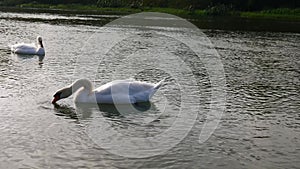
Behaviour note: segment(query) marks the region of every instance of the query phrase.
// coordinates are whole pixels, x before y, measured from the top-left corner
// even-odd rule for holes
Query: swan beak
[[[52,104],[55,104],[60,98],[58,95],[53,97],[55,98],[52,100]]]

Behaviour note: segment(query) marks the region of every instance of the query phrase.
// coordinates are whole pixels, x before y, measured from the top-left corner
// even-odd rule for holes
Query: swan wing
[[[29,44],[19,43],[21,44],[16,44],[11,46],[11,51],[18,54],[36,54],[37,50],[37,47],[33,44]]]
[[[128,80],[116,80],[118,81],[113,81],[102,86],[96,89],[95,90],[95,94],[98,101],[98,102],[113,103],[117,102],[120,103],[127,103],[144,102],[148,101],[159,88],[162,84],[163,80],[156,84],[154,84],[143,82]]]
[[[129,93],[132,95],[138,94],[139,93],[148,91],[154,88],[155,86],[154,84],[143,82],[135,81],[131,83],[129,87]]]
[[[113,91],[119,94],[125,94],[134,95],[134,94],[146,91],[155,87],[155,84],[154,84],[143,82],[128,80],[115,80],[117,81],[113,81],[101,86],[95,90],[96,93],[100,93],[104,95],[111,95]]]
[[[121,81],[117,80],[119,81],[113,81],[103,85],[94,90],[95,95],[98,103],[117,103],[115,104],[124,103],[131,103],[131,101],[128,94],[128,90],[126,95],[126,84],[129,84],[125,81]]]
[[[159,82],[155,84],[154,84],[143,82],[134,83],[132,87],[136,87],[137,85],[137,88],[133,89],[132,97],[133,97],[136,102],[144,102],[149,101],[156,92],[161,86],[163,83],[164,79]]]
[[[11,46],[11,49],[36,49],[36,46],[34,44],[30,44],[20,43],[19,44],[15,44]]]

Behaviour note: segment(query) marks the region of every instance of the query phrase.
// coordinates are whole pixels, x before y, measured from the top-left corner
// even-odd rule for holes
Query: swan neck
[[[42,41],[38,41],[39,46],[42,48],[44,48]]]
[[[83,88],[88,91],[91,92],[93,89],[92,83],[88,80],[84,79],[81,79],[76,81],[71,85],[72,91],[72,93],[76,92],[78,89]]]

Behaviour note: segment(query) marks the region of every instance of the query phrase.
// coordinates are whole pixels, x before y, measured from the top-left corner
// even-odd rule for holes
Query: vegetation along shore
[[[190,20],[196,25],[202,28],[207,28],[237,30],[249,30],[264,31],[269,30],[273,31],[294,32],[300,32],[300,11],[299,2],[296,0],[266,0],[262,2],[257,0],[188,0],[173,0],[175,1],[147,0],[89,0],[82,2],[78,0],[67,0],[62,2],[57,0],[38,0],[34,1],[28,0],[5,0],[0,3],[0,10],[5,12],[37,12],[60,13],[72,13],[76,14],[80,13],[89,14],[109,14],[124,15],[141,12],[162,12],[176,15]]]

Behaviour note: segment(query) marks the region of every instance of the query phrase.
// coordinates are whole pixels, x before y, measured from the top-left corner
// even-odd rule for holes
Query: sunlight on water
[[[227,85],[227,95],[226,110],[217,129],[205,143],[199,145],[199,136],[209,108],[212,87],[204,64],[187,46],[167,36],[158,36],[158,33],[164,32],[193,37],[193,32],[189,32],[185,29],[180,30],[170,27],[149,27],[139,28],[132,24],[125,28],[103,28],[68,22],[62,24],[46,23],[50,20],[102,20],[94,16],[76,16],[72,17],[57,15],[34,14],[0,13],[0,33],[6,36],[0,36],[0,131],[1,139],[0,168],[77,168],[81,167],[98,168],[237,168],[297,168],[300,155],[298,149],[300,139],[299,130],[300,126],[299,105],[299,63],[300,35],[295,33],[241,32],[204,30],[220,55],[224,66]],[[115,130],[127,135],[134,135],[138,137],[146,137],[160,133],[168,128],[177,116],[182,98],[179,93],[183,87],[197,88],[197,92],[193,93],[190,102],[200,99],[199,105],[204,112],[199,112],[196,122],[185,139],[164,154],[141,159],[127,158],[113,154],[97,145],[87,134],[85,126],[95,119],[103,120]],[[105,105],[98,107],[88,106],[87,108],[74,105],[71,98],[65,99],[57,107],[50,103],[55,91],[71,83],[80,76],[94,80],[95,86],[99,86],[115,78],[133,78],[144,81],[155,82],[167,76],[166,83],[149,104],[139,106],[140,112],[136,113],[120,114],[113,107]],[[46,54],[41,65],[37,56],[21,57],[10,53],[9,45],[19,42],[34,42],[37,34],[43,37]],[[183,73],[180,67],[169,72],[151,68],[151,54],[166,68],[176,64],[174,59],[164,60],[167,56],[177,56],[189,63],[193,74],[185,73],[185,79],[196,78],[196,86],[188,81],[182,87],[169,75]],[[89,60],[99,50],[106,50],[106,46],[114,39],[125,36],[127,32],[136,32],[136,36],[124,39],[105,56],[94,56],[104,59],[100,63],[96,60]],[[167,98],[169,112],[161,113],[160,109],[166,103],[163,96]],[[78,70],[78,58],[83,56],[88,57]],[[87,42],[97,46],[97,48],[85,48]],[[131,64],[128,68],[119,67],[127,61]],[[41,19],[33,22],[21,18]],[[78,77],[74,77],[74,72],[82,70]],[[190,106],[185,113],[193,111],[195,107]],[[160,19],[153,17],[148,19],[155,21]],[[97,76],[88,73],[95,70]],[[96,34],[99,38],[91,38]],[[132,75],[138,69],[142,70]],[[131,51],[138,51],[134,55]]]

